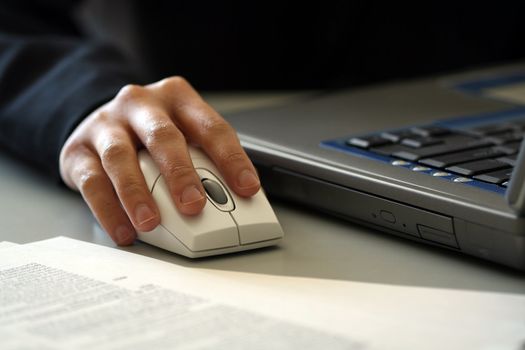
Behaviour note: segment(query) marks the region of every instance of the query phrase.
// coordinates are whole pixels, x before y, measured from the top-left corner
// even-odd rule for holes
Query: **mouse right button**
[[[279,239],[283,237],[283,231],[267,199],[261,189],[257,194],[249,198],[244,198],[234,195],[236,204],[235,210],[231,213],[238,226],[241,246],[243,245],[265,241]]]

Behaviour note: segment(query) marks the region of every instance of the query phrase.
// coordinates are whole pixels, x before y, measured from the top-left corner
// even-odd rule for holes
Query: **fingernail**
[[[120,244],[127,243],[131,238],[133,234],[133,233],[130,228],[124,225],[120,226],[119,226],[115,232],[118,242],[116,243]]]
[[[241,188],[248,188],[253,187],[259,185],[259,180],[257,176],[251,170],[245,169],[239,174],[238,179],[238,186]]]
[[[156,216],[152,209],[147,205],[145,204],[140,204],[136,207],[135,212],[135,218],[138,224],[141,225],[150,221],[156,218]]]
[[[201,200],[204,198],[203,194],[201,193],[195,185],[190,185],[185,188],[183,192],[182,191],[181,200],[182,204],[187,205],[188,205]]]

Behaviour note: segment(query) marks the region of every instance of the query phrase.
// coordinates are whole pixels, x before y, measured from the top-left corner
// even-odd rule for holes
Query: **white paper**
[[[165,263],[123,252],[68,239],[56,239],[51,242],[43,242],[3,250],[1,254],[0,271],[0,349],[174,349],[277,349],[281,348],[318,349],[327,346],[331,349],[363,349],[360,345],[348,338],[290,322],[278,317],[274,317],[246,310],[187,292],[191,288],[194,272]],[[201,280],[209,285],[205,275],[200,275]]]
[[[265,275],[183,267],[113,249],[64,238],[50,240],[4,249],[0,253],[0,348],[5,349],[198,349],[205,348],[222,349],[510,349],[521,349],[525,338],[525,297],[520,295],[395,286],[319,279]]]
[[[13,247],[14,246],[18,245],[18,244],[6,241],[1,241],[0,244],[0,249],[5,248]]]

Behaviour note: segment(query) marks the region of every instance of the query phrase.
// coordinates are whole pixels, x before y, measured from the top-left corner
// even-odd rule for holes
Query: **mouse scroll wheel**
[[[228,202],[228,198],[224,190],[220,184],[217,181],[206,178],[205,178],[201,180],[205,190],[209,197],[215,202],[221,205],[223,205],[227,203]]]

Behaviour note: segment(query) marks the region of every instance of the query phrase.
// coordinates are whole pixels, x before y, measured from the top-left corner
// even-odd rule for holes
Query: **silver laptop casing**
[[[525,222],[507,202],[504,195],[422,174],[399,167],[320,146],[323,141],[351,135],[360,135],[391,129],[427,124],[439,120],[513,108],[513,104],[464,94],[451,88],[451,82],[520,69],[525,71],[525,66],[509,66],[455,75],[392,83],[321,95],[289,105],[244,112],[225,116],[237,131],[243,145],[259,170],[266,191],[269,195],[293,200],[346,219],[409,239],[471,255],[520,269],[525,271]]]

